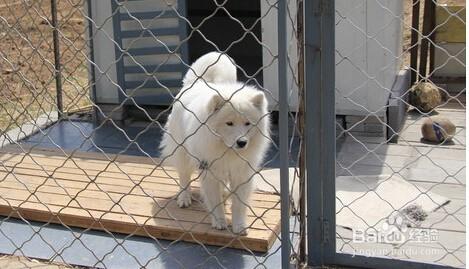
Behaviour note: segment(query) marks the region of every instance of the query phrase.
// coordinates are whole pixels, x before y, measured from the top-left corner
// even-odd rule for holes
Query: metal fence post
[[[412,17],[411,40],[411,47],[410,51],[411,55],[410,65],[411,69],[411,85],[415,82],[417,78],[417,74],[418,70],[417,71],[418,57],[418,53],[419,43],[418,45],[419,37],[419,24],[420,4],[421,6],[420,0],[412,0]]]
[[[62,88],[61,66],[60,59],[60,52],[58,32],[57,9],[57,4],[56,0],[51,0],[51,23],[53,27],[53,38],[54,54],[55,68],[54,72],[56,83],[57,106],[59,117],[62,117],[63,111]]]
[[[280,178],[281,182],[280,186],[281,192],[281,230],[282,248],[281,252],[282,260],[282,268],[289,268],[290,264],[290,229],[289,225],[290,219],[289,179],[289,174],[288,161],[289,157],[288,150],[288,114],[289,106],[288,102],[287,71],[287,37],[286,33],[287,11],[287,0],[278,0],[278,54],[279,108],[279,129],[280,163]]]
[[[420,54],[419,71],[419,75],[426,79],[427,79],[427,61],[428,55],[429,47],[434,45],[428,40],[431,40],[433,26],[432,25],[432,18],[435,14],[435,3],[431,0],[426,0],[424,6],[424,16],[423,27],[423,35],[421,41]]]
[[[299,102],[297,114],[298,120],[298,128],[300,139],[300,141],[304,141],[304,107],[305,109],[304,88],[304,36],[303,27],[304,21],[303,16],[304,12],[303,7],[303,0],[297,0],[297,29],[298,69],[298,94]],[[302,263],[306,263],[306,190],[305,173],[306,175],[305,166],[305,150],[304,146],[300,146],[299,162],[298,166],[299,170],[299,206],[300,217],[299,215],[300,223],[300,236],[298,250],[299,261]]]
[[[306,100],[305,115],[306,158],[307,206],[308,265],[315,266],[322,265],[335,254],[335,112],[335,63],[334,59],[335,47],[335,8],[334,1],[322,0],[314,0],[304,2],[305,64],[305,96]]]

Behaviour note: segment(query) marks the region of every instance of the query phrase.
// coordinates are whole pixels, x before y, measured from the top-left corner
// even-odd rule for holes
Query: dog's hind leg
[[[210,172],[205,171],[204,174],[205,174],[201,181],[201,190],[203,195],[203,199],[206,206],[207,210],[211,217],[212,227],[221,230],[226,229],[227,225],[225,214],[223,198],[223,194],[220,179],[215,178]]]

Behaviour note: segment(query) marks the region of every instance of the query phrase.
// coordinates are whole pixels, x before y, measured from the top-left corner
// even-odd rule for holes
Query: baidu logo
[[[353,229],[353,234],[352,238],[354,243],[377,243],[400,244],[411,241],[411,242],[428,243],[438,241],[438,231],[434,229],[418,228],[414,228],[412,223],[404,216],[398,213],[390,216],[387,220],[377,227],[370,227],[366,229]]]

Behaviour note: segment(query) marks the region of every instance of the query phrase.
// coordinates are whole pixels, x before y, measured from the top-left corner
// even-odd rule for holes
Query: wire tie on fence
[[[208,169],[208,162],[204,160],[202,160],[201,162],[200,160],[199,169],[200,170],[204,170]]]

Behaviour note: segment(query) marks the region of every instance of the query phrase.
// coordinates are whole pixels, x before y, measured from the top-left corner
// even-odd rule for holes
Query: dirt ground
[[[52,263],[29,258],[25,257],[13,256],[6,255],[2,256],[0,254],[0,268],[5,269],[27,269],[25,268],[32,269],[73,269],[71,268],[79,269],[79,267],[74,267],[56,263]]]
[[[56,88],[54,74],[54,59],[52,31],[50,11],[50,1],[20,1],[2,0],[0,5],[0,130],[3,131],[17,127],[23,123],[44,113],[57,109],[56,104]],[[83,6],[83,0],[58,0],[59,41],[62,67],[64,110],[76,109],[89,103],[88,96],[89,87],[87,79],[87,64],[84,56],[87,52],[85,40],[85,30]]]

